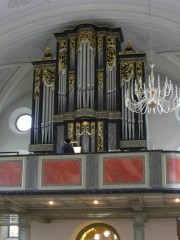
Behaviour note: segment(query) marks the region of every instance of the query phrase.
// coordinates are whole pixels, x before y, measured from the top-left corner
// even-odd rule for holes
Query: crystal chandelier
[[[149,76],[147,86],[144,82],[142,85],[142,79],[140,78],[135,80],[135,84],[131,83],[130,86],[125,93],[125,103],[128,109],[133,112],[145,114],[147,112],[149,113],[158,111],[161,115],[161,113],[166,113],[171,112],[176,109],[180,106],[180,89],[178,93],[178,91],[177,86],[174,87],[171,81],[166,78],[166,82],[165,80],[163,87],[160,83],[160,78],[158,75],[157,83],[155,87],[154,67],[152,60],[151,34],[149,30],[150,35],[150,46],[151,62],[150,67],[151,71]],[[149,16],[149,28],[150,30],[150,7],[149,0],[148,0]]]

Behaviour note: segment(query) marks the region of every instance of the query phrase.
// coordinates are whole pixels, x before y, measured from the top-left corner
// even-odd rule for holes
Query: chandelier
[[[133,112],[145,114],[146,112],[150,113],[153,112],[166,113],[171,112],[176,109],[180,106],[180,89],[178,93],[178,91],[177,86],[174,87],[171,81],[166,76],[166,80],[163,85],[160,82],[160,78],[158,75],[157,83],[155,86],[155,82],[154,71],[153,69],[155,65],[153,64],[152,59],[151,35],[150,28],[150,7],[149,0],[148,0],[149,18],[150,48],[151,60],[150,69],[151,69],[147,84],[143,83],[141,78],[137,79],[136,79],[134,85],[131,80],[131,82],[130,86],[125,93],[125,103],[128,109]]]

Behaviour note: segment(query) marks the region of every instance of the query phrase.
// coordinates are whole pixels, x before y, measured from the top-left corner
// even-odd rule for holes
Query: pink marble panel
[[[8,160],[4,161],[0,161],[0,186],[22,186],[22,161],[17,160],[15,161],[11,161]]]
[[[77,159],[77,160],[68,159],[62,160],[43,160],[42,165],[42,185],[80,185],[82,180],[81,177],[81,161]]]
[[[180,157],[166,157],[166,173],[167,171],[166,175],[167,181],[169,183],[180,183]]]
[[[108,184],[127,183],[144,183],[145,179],[144,178],[145,173],[144,172],[144,157],[119,157],[117,158],[104,158],[104,178],[103,180],[104,184]]]

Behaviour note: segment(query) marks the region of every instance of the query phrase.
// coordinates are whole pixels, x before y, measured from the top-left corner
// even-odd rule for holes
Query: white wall
[[[148,219],[147,223],[145,225],[145,240],[178,240],[177,233],[176,224],[176,220],[175,218],[169,219],[163,218],[159,218],[161,219]]]
[[[84,219],[72,220],[63,219],[61,220],[54,220],[50,223],[41,223],[36,221],[32,221],[31,228],[30,240],[62,240],[60,239],[68,240],[75,240],[79,232],[85,227],[93,223],[99,223],[99,222],[108,224],[115,228],[118,233],[119,233],[121,240],[130,240],[134,239],[133,234],[133,230],[134,231],[132,227],[133,223],[132,219],[119,219],[113,220],[115,219],[91,220]]]
[[[113,227],[117,231],[119,235],[121,240],[134,240],[134,234],[133,219],[127,218],[123,219],[99,219],[95,220],[81,219],[70,219],[54,220],[50,223],[42,223],[32,219],[31,225],[30,236],[30,240],[62,240],[60,239],[69,240],[75,240],[79,232],[85,227],[91,224],[96,223],[105,223]],[[150,218],[145,222],[144,233],[144,240],[178,240],[177,234],[176,223],[176,218]],[[8,227],[0,227],[0,240],[8,240]]]
[[[0,239],[3,240],[7,239],[8,237],[8,227],[6,226],[2,226],[0,229]]]
[[[32,221],[31,229],[30,240],[59,240],[63,239],[68,240],[75,240],[79,232],[86,226],[93,223],[102,222],[110,225],[115,228],[119,235],[122,240],[133,240],[134,236],[133,219],[114,219],[92,220],[71,220],[64,219],[60,220],[54,220],[50,223],[41,223],[36,221]],[[145,232],[145,240],[177,240],[176,223],[176,218],[162,218],[159,219],[148,219],[145,223],[144,234]]]
[[[179,138],[180,132],[180,122],[177,118],[175,112],[171,112],[173,113],[167,113],[161,114],[163,115],[156,113],[157,114],[150,113],[152,114],[147,115],[148,127],[148,139],[150,143],[153,143],[154,147],[154,149],[171,150],[180,150],[180,149],[177,148],[180,147],[180,142]]]
[[[20,155],[21,154],[28,152],[28,150],[30,142],[30,132],[26,133],[19,134],[15,132],[10,128],[9,121],[11,115],[14,111],[15,110],[19,108],[27,108],[32,109],[31,104],[32,106],[31,99],[32,98],[31,93],[30,93],[20,100],[12,105],[3,115],[0,119],[0,152],[15,151],[19,151]]]

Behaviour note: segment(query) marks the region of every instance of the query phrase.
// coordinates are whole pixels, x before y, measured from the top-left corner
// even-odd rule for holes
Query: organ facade
[[[127,42],[126,48],[123,52],[121,48],[123,40],[123,36],[121,28],[98,27],[90,24],[77,25],[74,29],[64,31],[61,33],[55,33],[56,43],[56,58],[52,57],[51,48],[46,48],[44,58],[39,61],[33,62],[34,69],[32,111],[33,123],[32,121],[31,142],[28,150],[34,152],[59,153],[61,145],[66,137],[70,138],[73,142],[82,147],[82,153],[97,153],[128,149],[141,149],[147,147],[146,126],[145,115],[130,112],[125,105],[125,93],[127,88],[134,86],[134,82],[141,78],[144,82],[145,76],[145,54],[140,52],[134,51],[130,41]]]

